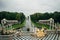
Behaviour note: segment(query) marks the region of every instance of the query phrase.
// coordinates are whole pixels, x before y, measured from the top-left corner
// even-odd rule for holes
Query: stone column
[[[51,28],[51,20],[50,22],[50,30]]]

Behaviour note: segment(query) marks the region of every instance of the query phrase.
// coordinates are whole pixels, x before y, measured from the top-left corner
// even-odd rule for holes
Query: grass
[[[20,24],[16,24],[11,27],[15,29],[24,27],[24,23]]]
[[[12,28],[11,26],[5,29],[7,30],[16,29],[24,27],[25,23],[25,21],[21,24],[16,24],[12,25]]]
[[[41,28],[45,28],[49,29],[49,25],[45,24],[36,23],[32,22],[36,27]]]

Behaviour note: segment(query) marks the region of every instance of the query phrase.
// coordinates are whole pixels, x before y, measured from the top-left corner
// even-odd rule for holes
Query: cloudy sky
[[[60,0],[0,0],[0,11],[9,11],[13,12],[11,11],[16,12],[22,12],[27,16],[36,12],[43,12],[41,13],[45,12],[49,12],[60,11]]]

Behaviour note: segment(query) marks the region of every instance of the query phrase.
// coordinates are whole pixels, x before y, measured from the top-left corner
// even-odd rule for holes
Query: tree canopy
[[[51,18],[53,18],[56,24],[56,22],[59,22],[60,24],[60,12],[54,11],[56,12],[51,13],[45,12],[47,13],[35,13],[31,15],[29,16],[31,16],[31,20],[34,22],[38,22],[38,20],[45,20]]]
[[[1,20],[4,18],[8,20],[17,20],[21,21],[21,23],[25,20],[25,16],[21,11],[20,13],[16,12],[11,12],[4,11],[0,12],[0,22],[1,24]]]

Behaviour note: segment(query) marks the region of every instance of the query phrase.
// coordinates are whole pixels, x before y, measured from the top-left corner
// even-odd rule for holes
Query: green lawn
[[[16,24],[11,27],[15,29],[17,28],[20,28],[24,27],[24,23],[20,24]]]
[[[49,29],[49,25],[45,24],[36,23],[32,22],[36,27],[41,28],[45,28]]]
[[[25,21],[21,24],[16,24],[12,25],[13,26],[5,29],[8,30],[20,28],[24,27],[25,23]]]

